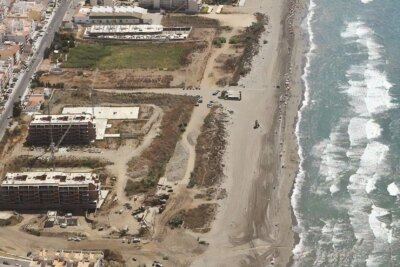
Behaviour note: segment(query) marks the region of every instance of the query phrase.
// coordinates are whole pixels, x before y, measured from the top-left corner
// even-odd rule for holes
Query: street
[[[35,53],[27,64],[28,66],[26,70],[21,71],[21,72],[11,94],[10,95],[3,112],[0,118],[0,139],[3,137],[8,123],[8,117],[12,115],[13,103],[24,97],[28,89],[29,81],[31,77],[35,72],[42,60],[45,49],[50,46],[53,39],[55,33],[59,28],[61,26],[62,20],[69,7],[70,1],[65,0],[61,0],[60,4],[55,13],[52,17],[51,21],[49,21],[47,29],[44,35],[39,44]]]

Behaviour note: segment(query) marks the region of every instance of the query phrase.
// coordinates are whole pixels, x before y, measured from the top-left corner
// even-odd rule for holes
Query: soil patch
[[[196,144],[196,158],[194,170],[191,175],[188,187],[198,186],[201,187],[207,187],[215,185],[223,176],[223,164],[222,166],[223,155],[226,145],[225,135],[226,135],[224,120],[226,116],[222,111],[220,107],[214,107],[206,117]]]

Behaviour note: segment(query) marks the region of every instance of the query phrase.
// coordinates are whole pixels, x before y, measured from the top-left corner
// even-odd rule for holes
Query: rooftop
[[[0,59],[8,59],[10,57],[14,56],[20,49],[20,48],[19,44],[13,43],[15,44],[5,45],[1,46],[0,49]]]
[[[94,114],[96,119],[138,119],[139,113],[139,107],[94,107]],[[58,115],[60,116],[64,116],[68,114],[75,114],[79,113],[82,114],[86,114],[91,117],[92,113],[92,107],[64,107],[62,113],[65,115]]]
[[[135,6],[134,7],[130,6],[115,6],[114,8],[110,6],[93,6],[90,15],[103,14],[107,15],[116,14],[130,14],[134,13],[145,14],[147,13],[147,10],[143,8]]]
[[[34,115],[32,120],[30,124],[30,125],[51,124],[49,123],[56,124],[75,124],[91,122],[93,123],[93,119],[91,114],[75,112],[74,114],[52,115]]]
[[[96,130],[96,140],[102,140],[106,137],[120,137],[115,135],[111,136],[105,134],[106,129],[108,120],[119,120],[123,119],[130,120],[134,120],[139,118],[139,107],[94,107]],[[65,107],[62,112],[64,114],[72,114],[77,113],[88,114],[92,114],[92,107]]]
[[[101,33],[160,33],[164,30],[162,25],[93,25],[87,28],[88,33],[94,34]]]
[[[62,186],[67,185],[85,185],[99,182],[97,175],[93,173],[84,172],[80,173],[52,172],[24,172],[20,173],[7,173],[4,180],[2,182],[1,186],[18,185],[26,185],[49,184],[53,184]]]

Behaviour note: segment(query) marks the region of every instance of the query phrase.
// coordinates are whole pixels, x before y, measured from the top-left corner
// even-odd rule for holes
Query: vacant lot
[[[205,203],[198,206],[192,209],[186,210],[182,210],[177,213],[173,216],[172,216],[168,222],[170,226],[176,227],[182,224],[186,228],[188,228],[195,232],[201,233],[205,233],[210,231],[210,225],[211,221],[215,218],[216,211],[219,204],[211,203]]]
[[[129,180],[125,189],[127,195],[132,195],[138,193],[144,193],[155,189],[155,186],[160,177],[163,176],[168,162],[172,156],[174,152],[176,144],[185,130],[185,128],[190,119],[194,105],[194,98],[187,96],[160,95],[163,99],[163,101],[157,101],[160,107],[163,109],[164,113],[160,129],[160,134],[155,138],[150,146],[138,157],[132,159],[128,164],[128,171],[131,178],[135,180]]]
[[[7,167],[7,171],[16,172],[23,171],[26,169],[39,168],[44,169],[53,167],[53,164],[59,168],[92,168],[90,169],[102,168],[112,163],[106,161],[97,159],[89,158],[63,157],[56,157],[53,162],[49,160],[49,153],[42,158],[38,158],[33,156],[23,155],[19,156],[15,158],[9,163]]]
[[[176,69],[188,63],[188,57],[194,46],[193,44],[173,43],[162,44],[156,43],[136,44],[118,44],[112,43],[101,44],[97,43],[89,44],[80,44],[70,50],[67,61],[63,63],[63,67],[70,68],[89,68],[112,69],[138,69],[159,68]]]

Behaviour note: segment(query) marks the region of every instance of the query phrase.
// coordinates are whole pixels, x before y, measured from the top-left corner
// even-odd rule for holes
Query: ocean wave
[[[368,60],[362,64],[351,66],[346,75],[349,80],[349,85],[348,93],[355,98],[351,101],[357,113],[366,115],[366,111],[370,114],[377,114],[388,110],[394,107],[389,91],[392,88],[393,84],[388,81],[387,75],[384,71],[378,70],[379,66],[386,63],[383,58],[384,51],[383,46],[377,43],[375,39],[375,32],[361,21],[349,22],[346,28],[341,34],[342,38],[346,40],[348,44],[354,43],[361,44],[364,48],[368,58]],[[359,103],[362,96],[365,106]]]
[[[326,147],[322,153],[322,159],[321,164],[319,170],[319,174],[325,177],[325,183],[319,183],[318,187],[322,187],[320,191],[324,191],[328,187],[331,195],[340,191],[340,183],[342,174],[347,171],[348,167],[348,163],[346,161],[346,149],[343,144],[347,142],[347,135],[345,131],[349,122],[345,119],[342,119],[331,133],[329,137],[329,141]]]
[[[373,251],[368,257],[366,261],[366,266],[371,267],[380,265],[384,262],[388,262],[388,258],[385,252],[387,252],[392,241],[392,234],[393,236],[392,229],[387,224],[383,222],[383,217],[390,215],[390,213],[388,210],[372,205],[372,209],[369,218],[369,224],[375,238]]]
[[[302,119],[302,114],[305,108],[309,105],[310,99],[310,89],[308,81],[308,77],[310,73],[310,69],[311,61],[313,54],[317,47],[314,41],[314,33],[312,29],[312,22],[314,18],[315,14],[316,4],[314,0],[310,0],[308,15],[306,19],[308,35],[309,37],[309,49],[306,55],[306,63],[304,69],[304,74],[302,75],[302,79],[304,86],[304,98],[302,102],[302,106],[298,112],[298,120],[296,126],[295,132],[299,149],[298,153],[300,158],[299,171],[297,175],[294,183],[294,187],[291,199],[291,203],[297,222],[297,232],[299,236],[300,240],[293,249],[294,261],[295,259],[294,265],[296,266],[296,261],[301,258],[304,252],[304,236],[305,232],[303,227],[302,220],[301,216],[298,210],[298,205],[301,195],[301,189],[303,185],[305,175],[304,170],[302,166],[304,161],[303,152],[302,148],[300,144],[300,126]]]

